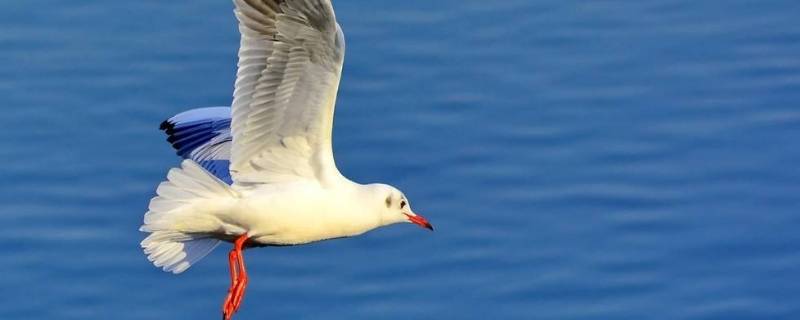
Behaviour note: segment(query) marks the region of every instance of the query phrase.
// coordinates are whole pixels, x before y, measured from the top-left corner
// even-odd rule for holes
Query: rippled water
[[[340,169],[357,182],[385,181],[399,186],[438,228],[433,235],[402,224],[361,237],[301,247],[252,250],[247,253],[252,284],[238,318],[242,319],[800,319],[800,147],[800,3],[793,1],[534,1],[530,0],[338,1],[335,5],[349,44],[335,131],[335,148]],[[156,185],[177,161],[157,127],[161,120],[186,108],[230,104],[238,38],[230,1],[161,1],[31,0],[0,3],[0,154],[4,159],[0,199],[0,317],[6,319],[217,319],[228,280],[224,247],[179,277],[164,273],[149,264],[137,246],[143,235],[136,230]]]

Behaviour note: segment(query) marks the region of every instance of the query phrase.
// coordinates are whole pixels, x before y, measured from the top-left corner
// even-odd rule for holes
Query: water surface
[[[347,35],[348,53],[338,105],[334,145],[340,170],[358,182],[387,182],[399,186],[438,229],[431,234],[404,224],[355,238],[300,247],[248,251],[251,284],[238,319],[797,319],[800,315],[800,147],[800,28],[797,1],[533,1],[529,0],[353,1],[336,1],[337,15]],[[136,230],[155,187],[178,161],[156,127],[163,119],[188,108],[230,104],[238,38],[230,1],[163,1],[31,0],[0,3],[0,147],[4,163],[0,196],[0,319],[217,319],[228,282],[225,246],[179,277],[150,266],[137,245],[144,236]]]

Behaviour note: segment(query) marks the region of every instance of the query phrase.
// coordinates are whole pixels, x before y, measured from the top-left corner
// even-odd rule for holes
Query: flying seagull
[[[230,319],[240,307],[248,281],[243,254],[245,248],[269,246],[289,246],[358,235],[378,227],[405,222],[434,230],[425,218],[413,212],[407,198],[397,188],[383,184],[359,184],[346,179],[335,166],[331,143],[334,110],[345,50],[343,33],[337,22],[330,0],[234,0],[241,38],[237,78],[232,106],[195,109],[176,115],[161,124],[170,142],[184,160],[179,168],[173,168],[157,189],[157,196],[152,199],[140,230],[149,234],[141,243],[145,253],[155,266],[177,274],[186,270],[224,241],[234,244],[228,258],[231,282],[223,307],[223,319]]]

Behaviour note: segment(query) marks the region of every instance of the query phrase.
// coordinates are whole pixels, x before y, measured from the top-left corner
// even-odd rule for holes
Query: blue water
[[[528,0],[338,1],[335,7],[348,39],[348,51],[335,128],[335,150],[340,170],[358,182],[386,182],[399,186],[438,229],[433,234],[408,225],[393,226],[356,238],[291,248],[267,248],[246,252],[252,281],[238,319],[800,319],[800,22],[800,1],[541,1]],[[0,153],[3,160],[0,191],[0,319],[217,319],[228,282],[225,245],[182,276],[169,275],[150,265],[138,247],[142,215],[157,184],[178,160],[157,127],[163,119],[188,108],[230,104],[238,38],[230,0],[166,1],[30,0],[0,2]]]

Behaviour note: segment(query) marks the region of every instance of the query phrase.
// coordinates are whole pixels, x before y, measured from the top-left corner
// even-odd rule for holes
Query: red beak
[[[433,231],[434,229],[432,225],[425,218],[420,215],[415,215],[405,214],[408,218],[410,222],[415,224],[423,228],[429,229],[429,230]]]

